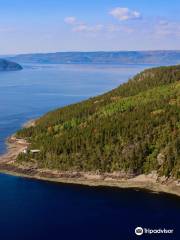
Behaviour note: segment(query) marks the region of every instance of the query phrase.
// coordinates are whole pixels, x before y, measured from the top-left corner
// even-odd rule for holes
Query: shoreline
[[[61,177],[53,177],[44,176],[46,175],[44,172],[42,177],[42,173],[37,172],[39,173],[32,174],[31,170],[25,169],[31,173],[28,174],[24,172],[24,174],[21,168],[17,169],[19,168],[9,169],[2,169],[0,165],[0,173],[24,178],[44,181],[58,183],[71,184],[87,186],[92,187],[114,187],[124,189],[131,189],[146,190],[156,194],[163,193],[174,195],[178,197],[180,197],[180,187],[173,184],[168,184],[154,183],[147,180],[148,181],[135,181],[135,179],[131,179],[125,180],[121,179],[115,180],[95,180],[82,178],[68,177],[69,178]],[[141,177],[141,174],[140,176],[137,177]]]
[[[180,197],[180,181],[172,179],[167,179],[164,177],[158,177],[156,173],[146,175],[144,174],[136,176],[132,176],[122,175],[122,173],[106,173],[100,174],[92,172],[77,172],[69,171],[65,172],[54,170],[44,169],[40,169],[33,165],[20,165],[15,162],[18,155],[22,151],[27,148],[28,144],[25,140],[21,139],[17,139],[12,135],[7,142],[8,146],[6,154],[0,155],[0,173],[3,173],[15,176],[23,177],[27,178],[59,183],[74,184],[91,186],[93,187],[98,186],[102,186],[124,188],[139,189],[143,190],[148,190],[152,192],[160,193],[161,192],[175,195]]]
[[[149,191],[149,192],[158,194],[163,193],[169,194],[173,195],[177,197],[180,197],[180,191],[179,186],[163,184],[163,185],[159,183],[154,183],[146,181],[143,182],[131,180],[131,179],[126,180],[122,180],[120,179],[115,181],[115,180],[109,181],[111,180],[94,180],[79,178],[75,178],[71,177],[67,178],[58,178],[43,177],[38,174],[33,175],[24,173],[19,173],[16,167],[16,171],[5,169],[1,169],[1,165],[0,167],[0,174],[5,174],[17,177],[21,177],[33,180],[37,180],[55,183],[71,184],[75,185],[79,185],[91,187],[113,187],[123,189],[132,189],[142,191]]]

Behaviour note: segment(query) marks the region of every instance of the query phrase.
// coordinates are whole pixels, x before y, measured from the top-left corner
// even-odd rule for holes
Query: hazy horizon
[[[179,52],[180,50],[180,49],[165,49],[167,50],[160,49],[150,50],[152,49],[148,50],[112,50],[114,51],[108,50],[103,50],[97,51],[99,50],[85,51],[81,50],[73,51],[68,51],[70,50],[64,51],[47,52],[30,52],[14,53],[4,54],[0,54],[0,57],[4,57],[8,56],[7,57],[19,55],[38,54],[47,54],[64,53],[96,53],[100,52],[104,53],[113,52],[172,52],[176,51]]]

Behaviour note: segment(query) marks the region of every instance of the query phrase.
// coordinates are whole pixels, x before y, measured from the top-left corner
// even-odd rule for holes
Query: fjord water
[[[71,185],[57,184],[26,179],[4,175],[0,175],[0,239],[5,240],[45,240],[62,240],[93,240],[114,240],[118,239],[123,240],[136,239],[134,232],[135,227],[140,226],[150,228],[166,228],[175,229],[176,234],[168,236],[148,236],[147,239],[166,239],[171,240],[179,239],[177,234],[178,230],[180,207],[178,198],[164,194],[154,194],[142,191],[128,190],[122,190],[114,188],[96,187],[90,187]],[[146,239],[145,236],[139,239]]]
[[[5,240],[18,239],[22,240],[47,239],[51,240],[58,239],[66,240],[73,239],[81,239],[85,240],[92,239],[118,239],[122,240],[135,239],[134,228],[138,226],[149,228],[169,228],[175,230],[175,234],[168,236],[148,236],[147,239],[180,239],[178,235],[178,228],[180,212],[179,198],[166,194],[155,194],[144,191],[130,190],[100,187],[88,187],[51,183],[0,174],[0,239]],[[46,112],[55,108],[83,100],[95,95],[105,92],[117,86],[138,72],[149,66],[140,65],[122,66],[104,65],[34,65],[36,66],[24,65],[24,71],[0,73],[0,153],[5,152],[5,138],[21,127],[26,121],[37,117]]]

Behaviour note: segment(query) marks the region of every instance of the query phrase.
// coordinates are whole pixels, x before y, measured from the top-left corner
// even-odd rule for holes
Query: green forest
[[[159,67],[146,70],[138,74],[126,83],[107,93],[70,106],[64,107],[48,113],[37,120],[35,127],[25,128],[17,132],[16,136],[27,139],[30,144],[27,155],[22,153],[18,156],[17,161],[21,163],[26,162],[36,163],[41,168],[58,169],[64,171],[70,170],[81,171],[113,172],[122,170],[126,172],[131,172],[135,174],[149,173],[153,170],[157,170],[159,175],[172,176],[176,178],[180,178],[180,66],[171,66],[169,67]],[[33,154],[29,151],[32,149],[40,149],[39,153]]]

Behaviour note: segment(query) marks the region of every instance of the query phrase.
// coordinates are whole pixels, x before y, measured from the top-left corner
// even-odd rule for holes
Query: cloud
[[[121,21],[124,21],[137,19],[141,18],[141,16],[140,12],[131,10],[127,8],[126,8],[116,7],[118,8],[113,8],[115,9],[111,10],[109,14],[111,15],[115,18]]]
[[[90,32],[95,33],[100,31],[103,30],[104,26],[100,24],[94,25],[95,26],[90,26],[86,24],[80,24],[76,26],[73,28],[74,33],[75,32]]]
[[[161,20],[162,21],[157,22],[157,25],[156,23],[154,31],[156,35],[156,36],[161,37],[172,36],[170,37],[174,36],[179,37],[180,35],[180,26],[178,22],[174,22]]]
[[[64,20],[65,23],[70,25],[74,25],[77,24],[77,20],[76,17],[70,16],[72,17],[66,17]]]
[[[133,33],[135,31],[134,27],[124,25],[116,24],[108,24],[102,25],[104,24],[97,24],[99,23],[92,25],[87,23],[83,21],[79,21],[79,19],[74,16],[69,16],[64,19],[64,21],[65,23],[70,26],[72,31],[74,32],[81,33],[114,33],[119,32],[129,34]],[[124,20],[132,19],[140,17],[140,13],[133,11],[128,10],[130,9],[122,8],[117,8],[111,11],[111,13],[112,15],[117,16],[117,11],[119,15],[120,13],[119,9],[121,9],[122,10],[121,15],[122,16],[118,15],[119,20],[120,18]],[[126,18],[125,16],[126,14]]]
[[[89,32],[94,33],[98,32],[102,30],[104,26],[101,24],[91,25],[78,21],[78,19],[76,17],[72,16],[70,17],[66,17],[64,20],[65,23],[72,26],[72,31],[75,32],[87,32],[85,33]]]

